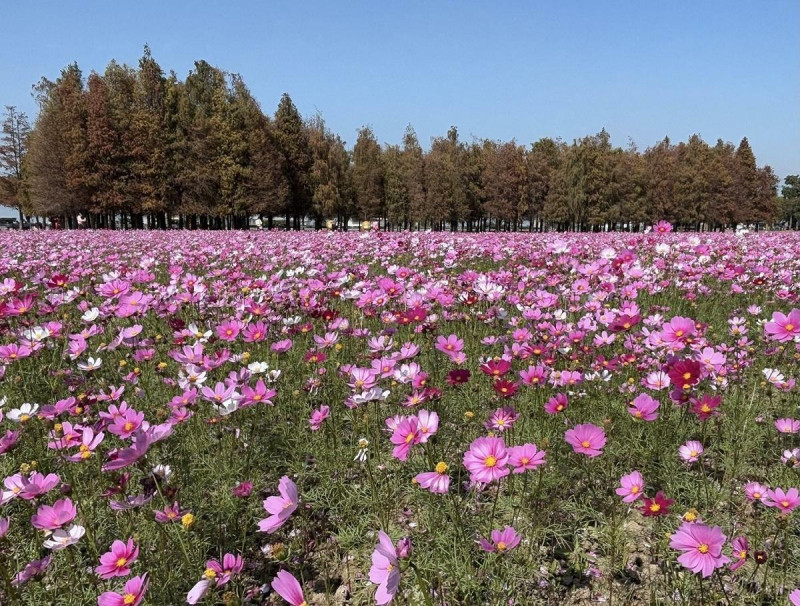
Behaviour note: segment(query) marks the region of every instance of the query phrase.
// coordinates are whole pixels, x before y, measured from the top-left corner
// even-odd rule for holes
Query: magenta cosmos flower
[[[518,546],[522,536],[516,532],[514,528],[510,526],[506,526],[503,530],[496,529],[491,532],[491,542],[482,537],[480,540],[480,546],[484,551],[493,552],[504,553]]]
[[[528,470],[534,470],[546,463],[546,451],[537,449],[536,445],[531,443],[521,445],[508,448],[509,456],[508,463],[511,467],[514,474],[521,474]]]
[[[622,476],[620,480],[620,487],[615,490],[616,494],[623,497],[623,502],[630,503],[635,501],[643,496],[644,482],[642,475],[639,471],[634,471],[629,474]]]
[[[407,460],[411,447],[416,444],[422,442],[422,436],[418,426],[418,419],[414,416],[409,416],[402,419],[395,427],[390,440],[395,446],[392,452],[393,456],[402,461]]]
[[[303,594],[300,584],[292,574],[282,569],[273,580],[271,584],[272,588],[285,600],[293,606],[308,606]]]
[[[126,544],[120,540],[115,540],[112,544],[111,549],[100,557],[100,565],[95,568],[95,572],[103,579],[109,579],[119,576],[126,576],[131,573],[130,566],[137,559],[139,552],[139,547],[134,544],[133,538],[129,538]]]
[[[635,398],[628,409],[629,413],[636,419],[647,421],[655,421],[658,417],[658,413],[656,412],[660,405],[659,402],[647,394],[641,394]]]
[[[142,601],[148,586],[147,574],[134,577],[126,582],[123,594],[112,592],[105,592],[98,597],[98,606],[138,606]]]
[[[749,557],[750,549],[748,541],[745,536],[740,536],[733,539],[732,544],[732,553],[736,560],[730,565],[730,570],[734,571],[744,565]]]
[[[787,315],[777,311],[773,313],[771,321],[765,323],[764,328],[766,334],[770,339],[782,342],[791,341],[796,337],[800,336],[800,309],[794,309]]]
[[[683,523],[676,532],[671,536],[670,547],[683,552],[677,561],[682,565],[693,572],[702,574],[703,578],[709,577],[715,570],[730,562],[730,558],[722,554],[722,548],[726,541],[726,537],[719,526],[710,527],[704,524],[696,523]]]
[[[259,530],[271,534],[281,527],[297,508],[299,499],[296,484],[287,476],[283,476],[279,481],[279,490],[280,496],[272,496],[267,498],[263,503],[265,510],[272,515],[268,517],[259,521]]]
[[[573,448],[574,452],[584,454],[591,458],[598,456],[602,453],[602,449],[606,443],[606,438],[604,430],[600,427],[592,424],[582,424],[576,426],[565,433],[565,439]]]
[[[770,507],[778,508],[782,514],[787,515],[800,505],[800,493],[797,488],[791,488],[784,492],[782,488],[768,489],[766,495],[763,500],[764,504]]]
[[[510,471],[507,467],[509,456],[503,439],[495,437],[481,437],[472,442],[468,451],[464,454],[463,463],[470,473],[472,482],[489,483],[509,475]]]

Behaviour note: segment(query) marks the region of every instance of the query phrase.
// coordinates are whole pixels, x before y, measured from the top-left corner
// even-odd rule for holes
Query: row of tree
[[[271,228],[278,217],[286,227],[301,227],[309,217],[320,227],[327,218],[347,226],[348,220],[381,220],[388,228],[427,229],[635,229],[663,218],[690,228],[717,229],[744,223],[771,223],[782,215],[796,227],[800,209],[776,198],[777,180],[769,166],[759,167],[746,137],[737,146],[720,141],[710,146],[697,135],[675,145],[667,138],[641,152],[632,144],[625,149],[613,146],[606,131],[572,142],[543,138],[529,146],[490,140],[462,141],[455,126],[424,150],[410,125],[400,145],[381,145],[370,127],[361,128],[351,150],[339,136],[329,130],[320,114],[304,121],[289,96],[284,94],[273,117],[264,113],[240,77],[199,61],[183,82],[173,73],[166,75],[146,47],[137,69],[111,61],[103,74],[92,72],[86,80],[76,63],[66,67],[55,81],[43,79],[33,88],[40,110],[32,129],[25,116],[8,107],[1,153],[3,203],[32,216],[60,217],[67,226],[82,214],[92,227],[168,226],[175,218],[183,228],[246,227],[250,216],[260,215]]]

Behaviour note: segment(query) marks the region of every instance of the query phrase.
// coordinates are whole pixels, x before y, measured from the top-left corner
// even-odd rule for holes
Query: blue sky
[[[320,111],[330,127],[352,144],[359,126],[370,124],[381,142],[399,143],[406,125],[412,122],[423,145],[455,124],[464,138],[483,137],[529,143],[545,135],[569,140],[607,128],[615,144],[625,145],[630,137],[643,149],[667,135],[678,141],[696,132],[712,143],[718,138],[736,143],[747,135],[761,164],[771,164],[780,176],[800,172],[800,3],[795,0],[754,2],[485,1],[392,1],[262,2],[251,0],[218,2],[61,0],[18,3],[4,13],[1,27],[5,60],[0,63],[0,105],[13,104],[33,115],[36,109],[29,88],[43,75],[54,79],[65,64],[76,60],[86,74],[102,70],[111,58],[135,65],[146,41],[165,71],[173,69],[183,78],[200,57],[225,70],[241,73],[265,111],[273,112],[281,94],[288,91],[304,116]]]

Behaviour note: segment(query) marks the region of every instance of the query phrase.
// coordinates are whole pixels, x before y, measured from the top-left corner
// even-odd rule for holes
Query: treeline
[[[240,77],[200,61],[182,82],[173,71],[167,76],[146,47],[137,69],[111,61],[104,73],[84,76],[76,63],[66,67],[54,82],[44,78],[33,88],[40,108],[33,128],[28,128],[24,115],[16,114],[17,174],[6,169],[4,203],[17,206],[28,215],[61,218],[62,225],[73,226],[80,214],[90,227],[168,227],[174,218],[182,228],[246,228],[249,216],[262,216],[265,226],[301,227],[309,219],[319,228],[329,219],[346,226],[349,220],[379,220],[388,228],[451,230],[633,229],[663,219],[691,229],[717,229],[744,223],[773,223],[783,212],[777,194],[777,180],[769,166],[759,167],[746,137],[737,146],[721,141],[711,146],[696,135],[675,145],[667,138],[641,152],[632,144],[625,149],[613,146],[606,131],[568,143],[544,137],[531,145],[488,140],[462,141],[455,126],[424,150],[410,125],[400,145],[381,145],[369,126],[360,129],[352,149],[327,127],[320,114],[304,121],[288,94],[282,96],[274,115],[265,114]]]

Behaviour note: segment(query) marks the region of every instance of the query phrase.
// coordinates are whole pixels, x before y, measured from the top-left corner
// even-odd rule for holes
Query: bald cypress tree
[[[311,209],[313,194],[310,176],[310,172],[313,164],[313,156],[308,133],[299,112],[288,94],[284,93],[280,101],[274,117],[274,126],[277,142],[283,156],[283,164],[284,176],[288,184],[289,194],[285,210],[287,229],[291,218],[294,229],[300,228],[302,219]]]

